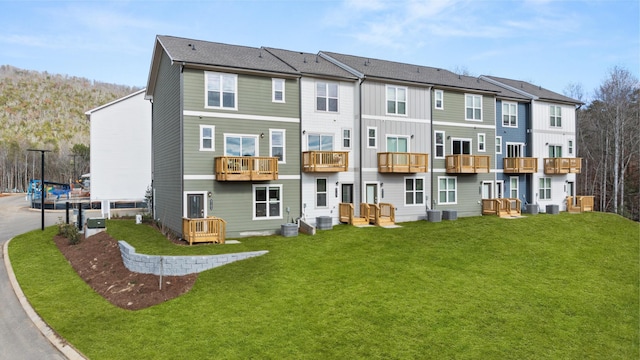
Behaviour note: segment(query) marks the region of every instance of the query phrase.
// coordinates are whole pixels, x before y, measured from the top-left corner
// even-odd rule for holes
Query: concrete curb
[[[31,306],[18,283],[12,268],[8,252],[8,246],[11,240],[10,239],[4,243],[3,256],[5,265],[11,286],[24,310],[27,315],[38,329],[52,345],[58,349],[67,359],[74,360],[84,360],[88,359],[53,331],[39,316]]]

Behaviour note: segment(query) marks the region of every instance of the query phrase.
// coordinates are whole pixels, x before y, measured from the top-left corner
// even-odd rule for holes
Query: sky
[[[445,69],[474,76],[489,75],[527,81],[559,93],[564,93],[570,84],[581,85],[586,102],[608,76],[613,67],[623,67],[638,79],[640,71],[640,0],[581,1],[577,0],[287,0],[271,1],[247,0],[204,1],[140,0],[99,1],[91,0],[59,1],[0,1],[0,65],[11,65],[19,68],[80,77],[102,82],[139,87],[146,86],[156,35],[168,35],[229,44],[256,47],[265,46],[312,53],[327,51]]]

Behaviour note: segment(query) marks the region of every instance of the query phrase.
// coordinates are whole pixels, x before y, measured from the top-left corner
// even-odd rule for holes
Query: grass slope
[[[255,358],[336,359],[441,358],[478,359],[637,359],[639,349],[639,225],[616,215],[596,213],[540,215],[514,220],[485,217],[461,218],[456,221],[436,223],[420,222],[404,223],[400,229],[337,227],[314,236],[246,238],[240,245],[177,247],[131,222],[108,222],[109,232],[116,238],[128,240],[141,253],[159,254],[217,253],[269,249],[269,254],[202,273],[191,292],[179,298],[135,313],[112,306],[81,281],[52,243],[54,228],[28,233],[11,241],[10,257],[23,290],[37,311],[54,329],[92,359]]]

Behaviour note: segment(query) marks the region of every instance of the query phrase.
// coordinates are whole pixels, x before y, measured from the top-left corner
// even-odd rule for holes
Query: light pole
[[[27,149],[27,151],[37,152],[41,152],[41,230],[44,231],[45,225],[45,213],[44,202],[46,194],[45,189],[44,181],[45,159],[45,153],[51,150],[35,149]]]
[[[80,155],[74,154],[70,155],[67,155],[73,158],[74,171],[73,172],[73,179],[72,184],[75,184],[77,182],[76,171],[76,157]]]

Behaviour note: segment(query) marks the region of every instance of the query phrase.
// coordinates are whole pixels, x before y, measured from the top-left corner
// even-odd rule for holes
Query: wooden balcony
[[[348,170],[348,156],[349,152],[345,151],[309,151],[301,153],[303,154],[302,163],[302,170],[305,172],[344,172]]]
[[[594,196],[577,196],[573,197],[569,196],[567,198],[567,211],[571,213],[577,213],[594,211]]]
[[[521,200],[514,198],[496,198],[492,199],[482,199],[482,215],[497,215],[501,217],[508,217],[521,216]]]
[[[388,152],[378,153],[378,169],[379,173],[419,173],[428,171],[428,154],[418,153]]]
[[[216,180],[221,181],[255,181],[278,180],[278,157],[246,157],[224,156],[215,158],[215,172]]]
[[[544,158],[544,174],[560,174],[577,173],[581,173],[581,158]]]
[[[490,173],[490,156],[486,155],[468,155],[459,154],[455,155],[446,155],[446,173],[456,173],[461,174],[468,173],[472,174],[479,173]]]
[[[205,218],[183,218],[182,227],[182,236],[191,246],[193,243],[208,242],[224,244],[226,235],[226,221],[217,217],[209,217]]]
[[[538,166],[537,158],[516,157],[512,158],[503,158],[503,172],[513,174],[536,173]]]

